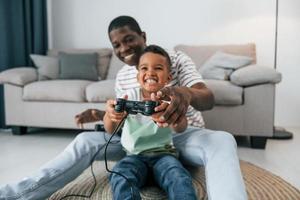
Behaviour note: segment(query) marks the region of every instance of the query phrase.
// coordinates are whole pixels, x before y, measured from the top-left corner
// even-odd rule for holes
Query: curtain
[[[0,71],[21,66],[32,66],[29,55],[32,54],[45,54],[47,50],[47,15],[46,0],[0,0]],[[3,87],[1,84],[0,93],[0,128],[5,128],[4,110]]]

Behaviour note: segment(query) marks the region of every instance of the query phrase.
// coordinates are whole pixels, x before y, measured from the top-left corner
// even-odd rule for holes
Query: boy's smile
[[[144,97],[150,97],[150,93],[155,93],[161,89],[167,84],[168,84],[172,77],[171,76],[168,62],[167,62],[166,58],[161,55],[155,53],[149,52],[144,54],[140,57],[138,68],[138,72],[137,77],[139,83],[140,83]]]

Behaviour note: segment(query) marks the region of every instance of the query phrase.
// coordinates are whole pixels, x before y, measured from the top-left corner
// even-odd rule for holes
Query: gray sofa
[[[73,53],[96,52],[98,56],[97,68],[100,81],[76,80],[47,79],[40,78],[43,73],[42,68],[24,67],[19,67],[4,71],[0,73],[0,82],[4,84],[5,102],[5,114],[6,124],[13,127],[13,133],[18,134],[22,134],[26,132],[26,127],[40,127],[73,129],[77,129],[74,119],[75,115],[89,108],[104,109],[106,100],[110,98],[114,98],[114,78],[118,70],[123,64],[113,55],[111,49],[66,49],[62,50],[50,50],[47,55],[55,58],[59,51]],[[264,67],[256,65],[256,53],[254,44],[248,44],[244,45],[202,46],[195,46],[179,45],[174,48],[184,52],[192,58],[199,70],[203,64],[218,51],[226,52],[231,54],[248,56],[252,58],[251,64],[233,71],[228,78],[230,80],[205,80],[208,87],[214,92],[216,106],[211,110],[203,112],[204,119],[207,128],[218,130],[224,130],[238,136],[251,136],[251,139],[253,147],[264,148],[267,137],[272,136],[273,132],[274,116],[274,102],[275,84],[281,81],[281,74],[269,67]],[[94,129],[94,122],[83,127],[88,130]]]

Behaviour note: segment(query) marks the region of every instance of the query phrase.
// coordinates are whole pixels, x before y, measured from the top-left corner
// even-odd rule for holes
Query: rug
[[[245,161],[240,161],[241,169],[245,183],[249,200],[300,200],[300,191],[284,180],[268,171]],[[83,174],[62,189],[58,191],[49,198],[49,200],[58,200],[67,195],[71,194],[86,195],[90,194],[92,186],[95,184],[91,174],[90,167],[83,172]],[[106,173],[103,167],[104,163],[98,161],[93,164],[94,170],[97,180],[97,185],[90,199],[93,200],[112,200],[112,195]],[[204,200],[207,199],[205,181],[205,177],[203,168],[189,169],[193,177],[193,183],[198,195],[198,199]],[[147,186],[141,190],[142,199],[147,200],[167,200],[166,194],[158,188],[154,186]],[[73,200],[84,199],[78,197],[67,197],[66,200]],[[110,162],[110,169],[112,165]]]

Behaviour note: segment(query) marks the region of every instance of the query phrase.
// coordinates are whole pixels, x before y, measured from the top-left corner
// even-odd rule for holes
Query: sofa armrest
[[[0,83],[2,84],[6,83],[19,86],[23,86],[29,83],[36,81],[38,76],[37,75],[37,71],[35,68],[29,67],[20,67],[16,68],[10,69],[4,71],[0,73]]]
[[[256,65],[249,65],[247,66],[234,71],[230,76],[230,81],[234,84],[240,86],[248,86],[260,84],[270,83],[275,84],[280,82],[281,80],[281,73],[278,72],[274,69],[269,67],[265,67]]]

